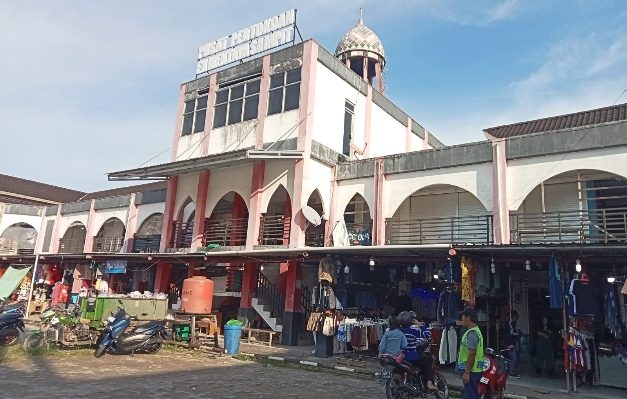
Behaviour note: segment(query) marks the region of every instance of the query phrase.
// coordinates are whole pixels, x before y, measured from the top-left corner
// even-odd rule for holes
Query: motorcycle
[[[24,340],[23,345],[23,350],[34,350],[52,344],[56,344],[63,347],[90,346],[96,343],[97,334],[89,328],[87,324],[81,323],[79,317],[80,309],[71,304],[68,309],[64,311],[59,309],[51,308],[46,310],[40,315],[41,325],[40,330],[29,333]]]
[[[133,354],[137,351],[149,353],[155,353],[159,351],[166,337],[165,321],[159,320],[152,321],[135,327],[128,333],[124,333],[132,321],[138,318],[129,316],[124,309],[118,308],[116,313],[109,317],[98,339],[98,347],[94,353],[94,357],[99,358],[106,352],[113,354]]]
[[[8,305],[4,303],[0,303],[0,314],[15,313],[20,313],[25,314],[26,312],[26,303],[22,301],[21,302],[17,302],[13,304]]]
[[[24,314],[20,312],[12,312],[8,313],[0,314],[0,346],[10,346],[14,345],[19,341],[20,333],[25,331],[24,318]]]
[[[485,354],[482,374],[478,388],[478,394],[481,399],[503,399],[505,391],[507,379],[509,374],[510,362],[506,357],[507,350],[503,350],[497,355],[494,350],[487,347],[484,353]]]
[[[428,351],[424,351],[422,356],[427,356],[431,358],[433,367],[434,384],[439,388],[435,391],[428,390],[425,383],[421,377],[419,370],[410,363],[402,360],[400,362],[393,357],[384,355],[380,357],[380,363],[383,367],[383,372],[375,373],[375,377],[386,380],[386,399],[405,399],[431,397],[438,399],[449,399],[449,393],[448,385],[443,375],[439,373],[436,362],[432,355]]]

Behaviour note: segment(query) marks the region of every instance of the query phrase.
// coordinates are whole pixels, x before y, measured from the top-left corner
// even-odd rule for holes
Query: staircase
[[[283,314],[285,301],[284,296],[277,288],[263,273],[259,272],[257,278],[257,287],[255,297],[251,299],[251,304],[254,310],[257,312],[273,331],[282,332],[283,327],[281,323],[281,317]]]

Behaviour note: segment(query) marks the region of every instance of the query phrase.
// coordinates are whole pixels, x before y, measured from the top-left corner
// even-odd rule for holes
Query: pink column
[[[257,275],[259,267],[259,264],[255,262],[245,262],[244,265],[244,269],[242,279],[242,285],[240,301],[240,309],[248,309],[252,307],[251,302],[255,292],[257,283]]]
[[[216,97],[216,92],[218,88],[217,81],[217,74],[212,74],[209,78],[209,88],[207,108],[205,122],[205,126],[203,134],[203,140],[201,150],[201,155],[204,156],[208,155],[209,151],[209,136],[212,129],[214,113],[214,109]]]
[[[430,134],[425,128],[424,134],[423,145],[423,149],[429,149],[429,142],[428,144],[429,134]]]
[[[61,215],[61,209],[62,205],[60,203],[58,206],[57,213],[53,230],[51,241],[51,245],[50,252],[53,253],[58,253],[60,242],[61,237],[59,236],[61,232],[60,233]]]
[[[411,145],[412,137],[412,121],[410,117],[407,118],[407,123],[405,139],[405,148],[406,152],[411,152],[412,150],[412,143]]]
[[[168,185],[166,195],[166,200],[164,212],[160,249],[161,252],[165,252],[165,249],[169,247],[171,243],[175,210],[175,204],[177,192],[178,181],[179,177],[177,176],[170,176],[168,180]]]
[[[35,254],[41,253],[42,251],[43,241],[45,234],[46,222],[45,211],[46,213],[46,208],[41,208],[41,220],[36,239],[35,244]]]
[[[185,94],[186,84],[180,84],[179,94],[178,105],[175,124],[175,128],[173,138],[171,157],[172,161],[176,161],[178,146],[178,141],[181,136],[181,132],[183,115],[184,111]]]
[[[510,244],[510,226],[507,196],[507,165],[505,141],[500,140],[492,143],[493,147],[493,212],[494,240],[496,245],[506,244]]]
[[[376,78],[377,76],[378,91],[383,94],[384,88],[381,66],[381,61],[380,61],[375,64]]]
[[[332,170],[333,181],[331,183],[331,199],[330,199],[328,220],[325,227],[325,246],[332,246],[332,233],[338,219],[336,207],[337,207],[338,183],[336,179],[336,167],[334,166]]]
[[[290,247],[302,247],[305,243],[305,235],[306,221],[300,210],[306,204],[307,198],[304,198],[305,193],[303,192],[306,188],[309,177],[309,165],[310,161],[313,124],[314,101],[315,97],[316,71],[318,48],[317,44],[313,41],[307,41],[304,46],[303,61],[301,76],[301,85],[299,115],[299,120],[305,121],[299,125],[298,130],[297,149],[303,152],[303,159],[295,162],[295,169],[292,204],[292,220],[290,239]]]
[[[367,86],[367,96],[365,106],[364,141],[365,148],[363,154],[365,158],[369,158],[371,145],[370,146],[371,136],[372,102],[373,102],[372,95],[372,86]]]
[[[196,204],[194,219],[193,233],[192,244],[192,248],[197,248],[202,246],[203,241],[205,218],[205,211],[208,193],[210,174],[210,170],[204,170],[199,173],[197,195],[195,204]]]
[[[248,227],[247,232],[246,249],[252,250],[254,245],[258,245],[258,240],[261,212],[262,198],[264,187],[265,161],[256,161],[253,166],[249,215]]]
[[[84,246],[84,253],[89,253],[93,251],[93,246],[94,236],[98,232],[94,231],[95,215],[95,210],[94,208],[95,204],[95,200],[91,200],[90,208],[87,223],[86,230],[86,234]]]
[[[375,174],[374,178],[375,188],[375,208],[373,236],[373,245],[385,245],[385,229],[384,206],[384,183],[385,179],[383,167],[384,165],[384,159],[380,158],[375,160]]]
[[[136,232],[137,224],[138,209],[135,203],[136,198],[136,194],[134,193],[130,195],[129,213],[128,220],[125,233],[125,237],[124,252],[132,252],[133,248],[134,236]]]
[[[159,262],[156,266],[155,285],[154,292],[166,292],[168,289],[169,281],[170,277],[170,273],[172,265],[168,263]]]
[[[243,199],[239,195],[235,195],[234,200],[232,214],[232,218],[235,220],[239,220],[245,217],[246,209],[246,205]],[[242,240],[242,234],[236,229],[231,235],[231,241],[230,245],[234,246],[242,244],[237,242]],[[208,216],[211,217],[211,215]]]
[[[290,312],[301,312],[300,290],[300,286],[299,282],[300,278],[299,274],[301,268],[298,261],[289,261],[285,266],[284,272],[285,278],[285,311]],[[283,263],[282,265],[281,264],[283,270]]]
[[[264,138],[263,136],[266,116],[267,114],[269,91],[270,81],[270,56],[267,55],[263,57],[262,75],[260,85],[259,105],[258,106],[257,124],[255,128],[255,149],[263,149]]]

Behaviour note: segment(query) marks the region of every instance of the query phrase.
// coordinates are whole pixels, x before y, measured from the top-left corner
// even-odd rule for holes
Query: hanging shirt
[[[442,324],[453,324],[460,319],[459,313],[463,310],[463,304],[460,296],[458,292],[454,291],[444,291],[440,296],[438,303],[437,316],[438,322]]]
[[[477,271],[476,266],[472,264],[470,260],[465,257],[462,257],[461,264],[462,282],[461,280],[462,292],[462,300],[466,302],[471,306],[475,304],[476,275]]]
[[[550,305],[551,309],[563,309],[563,299],[564,295],[563,290],[563,286],[560,269],[559,265],[555,256],[553,255],[550,260],[549,265],[549,281],[550,301]]]
[[[595,315],[597,312],[597,306],[594,286],[590,282],[579,279],[575,279],[571,283],[569,291],[573,299],[573,315]]]

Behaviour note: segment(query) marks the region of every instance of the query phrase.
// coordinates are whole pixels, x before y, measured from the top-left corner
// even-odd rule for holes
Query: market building
[[[627,103],[485,129],[485,140],[448,147],[384,95],[383,72],[388,61],[381,41],[360,19],[331,53],[314,40],[305,40],[216,71],[207,70],[180,86],[171,162],[111,173],[110,180],[162,180],[156,183],[92,194],[39,209],[36,215],[24,214],[37,231],[35,251],[43,264],[82,266],[85,276],[94,264],[124,260],[126,273],[104,273],[108,290],[120,293],[147,291],[167,293],[169,307],[179,307],[182,283],[188,276],[205,275],[215,280],[213,307],[227,318],[239,317],[251,324],[279,332],[284,345],[311,343],[308,321],[317,308],[345,316],[344,326],[379,329],[388,314],[411,308],[443,335],[455,329],[454,319],[463,304],[476,306],[489,346],[500,347],[502,330],[514,310],[520,315],[518,327],[525,333],[519,343],[525,359],[533,359],[534,338],[543,317],[549,317],[555,330],[568,330],[575,342],[586,342],[593,363],[568,365],[582,378],[596,384],[623,386],[627,343],[625,295],[627,223]],[[578,305],[590,300],[595,315],[570,311],[563,291],[574,277],[574,286],[585,286],[590,296],[575,296]],[[34,255],[6,253],[3,263],[32,261]],[[331,347],[319,350],[321,357],[333,352],[333,339],[317,337]],[[439,299],[455,295],[459,297],[450,308]],[[553,352],[560,355],[563,341],[555,339]],[[361,342],[352,346],[361,351],[369,347]]]

